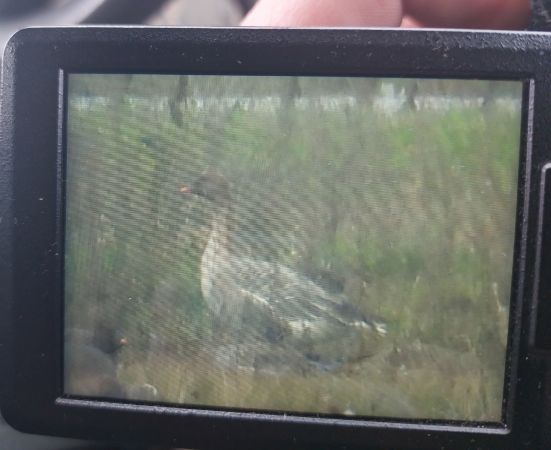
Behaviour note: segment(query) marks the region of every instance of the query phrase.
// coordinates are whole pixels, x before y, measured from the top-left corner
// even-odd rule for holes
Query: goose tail
[[[381,336],[386,336],[388,332],[388,327],[387,323],[380,319],[365,317],[363,317],[361,321],[353,324],[362,328],[367,328],[374,331]]]

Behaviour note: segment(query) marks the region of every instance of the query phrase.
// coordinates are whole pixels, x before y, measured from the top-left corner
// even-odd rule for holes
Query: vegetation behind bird
[[[91,302],[107,316],[116,316],[132,343],[119,375],[124,382],[146,381],[156,386],[162,399],[172,402],[327,413],[466,420],[499,421],[501,411],[513,242],[520,127],[520,84],[506,82],[417,80],[416,109],[401,94],[408,80],[305,78],[290,82],[291,78],[189,77],[187,96],[180,101],[181,120],[173,122],[167,100],[180,83],[177,76],[132,76],[121,96],[117,76],[73,76],[69,84],[67,286],[68,323],[80,323],[79,308]],[[220,338],[200,292],[199,268],[214,210],[203,198],[182,202],[179,186],[208,169],[217,169],[232,183],[233,219],[231,246],[239,254],[288,266],[314,280],[320,276],[332,291],[343,293],[359,310],[388,320],[388,334],[383,340],[371,336],[359,343],[369,355],[333,372],[296,366],[296,370],[279,370],[278,360],[291,357],[276,351],[266,355],[265,370],[241,370],[224,362],[232,342],[220,341],[216,355],[204,344]],[[112,300],[108,305],[95,300],[100,284]]]

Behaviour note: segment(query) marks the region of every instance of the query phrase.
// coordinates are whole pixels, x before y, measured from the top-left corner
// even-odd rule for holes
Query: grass
[[[151,101],[136,105],[127,98],[113,105],[71,106],[68,139],[68,210],[66,307],[68,326],[93,326],[98,320],[116,322],[132,342],[121,355],[120,380],[127,383],[147,382],[157,387],[164,402],[334,414],[483,421],[499,421],[501,414],[514,227],[520,122],[518,110],[499,107],[499,103],[458,105],[449,109],[412,111],[404,107],[389,117],[366,103],[350,108],[293,107],[258,110],[240,107],[206,110],[191,102],[182,107],[185,119],[180,127],[171,120],[168,108]],[[334,371],[319,371],[296,364],[295,370],[252,370],[229,364],[212,355],[225,347],[202,299],[198,266],[209,232],[210,214],[208,204],[198,199],[182,199],[178,188],[212,167],[233,183],[233,250],[265,260],[278,261],[321,281],[335,284],[360,310],[382,316],[389,324],[389,335],[382,339],[366,334],[358,344],[368,354]],[[109,93],[109,77],[93,89]],[[139,90],[139,79],[127,89]]]

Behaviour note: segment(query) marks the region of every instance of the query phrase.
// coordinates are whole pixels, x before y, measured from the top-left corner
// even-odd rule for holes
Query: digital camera
[[[498,32],[376,29],[240,29],[86,27],[29,29],[14,34],[5,51],[2,88],[0,206],[0,248],[2,413],[10,424],[23,431],[95,439],[204,448],[540,449],[549,448],[551,411],[551,169],[551,35],[543,32]]]

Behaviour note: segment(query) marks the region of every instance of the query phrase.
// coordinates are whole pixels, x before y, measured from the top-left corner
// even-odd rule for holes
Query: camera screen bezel
[[[169,443],[194,447],[312,446],[394,448],[522,448],[517,443],[535,440],[528,428],[543,428],[536,406],[543,401],[538,388],[546,374],[542,366],[546,353],[535,341],[537,286],[540,271],[537,244],[546,225],[541,223],[544,192],[540,187],[545,165],[550,163],[545,146],[551,135],[551,89],[551,39],[545,33],[402,30],[141,28],[119,27],[84,27],[80,28],[30,29],[17,33],[7,45],[4,62],[2,101],[2,188],[5,193],[0,212],[9,219],[1,222],[2,268],[0,282],[4,301],[0,317],[2,377],[6,380],[1,409],[10,423],[25,431],[109,440]],[[503,415],[502,423],[461,422],[438,420],[356,419],[306,416],[295,413],[245,412],[100,399],[68,398],[62,391],[63,293],[65,142],[67,75],[71,73],[270,75],[346,76],[517,80],[524,83],[513,280]]]

